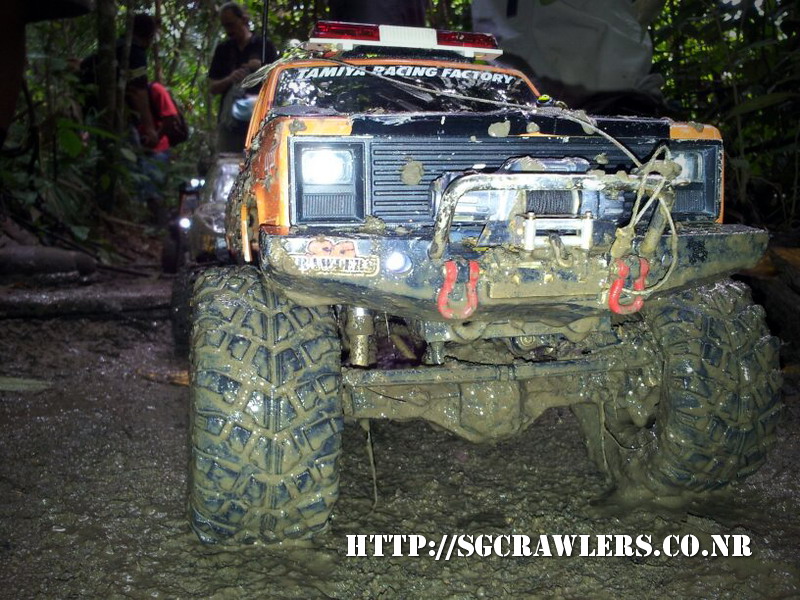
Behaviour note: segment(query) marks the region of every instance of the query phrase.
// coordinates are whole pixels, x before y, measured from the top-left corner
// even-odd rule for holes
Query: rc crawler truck
[[[325,529],[338,496],[341,437],[345,420],[424,419],[476,443],[505,439],[522,432],[548,408],[570,405],[583,428],[590,456],[617,486],[634,486],[658,496],[716,490],[752,473],[764,462],[780,413],[777,344],[745,287],[727,276],[756,263],[766,249],[767,233],[742,225],[723,225],[723,147],[717,128],[662,119],[594,118],[542,97],[525,74],[491,65],[500,52],[491,36],[425,29],[319,22],[303,49],[251,76],[248,85],[264,81],[249,129],[247,158],[229,196],[225,236],[236,263],[204,272],[195,284],[193,298],[190,508],[192,527],[203,541],[241,543],[311,537]]]

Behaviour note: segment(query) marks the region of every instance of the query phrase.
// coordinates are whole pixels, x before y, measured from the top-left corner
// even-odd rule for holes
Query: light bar
[[[311,32],[311,38],[342,39],[355,39],[380,42],[379,25],[338,22],[332,21],[319,21]]]
[[[321,21],[316,24],[311,33],[309,41],[304,44],[305,49],[316,51],[344,51],[351,50],[356,46],[377,46],[454,51],[465,57],[488,61],[493,60],[502,54],[493,36],[489,34],[451,31],[439,31],[427,28],[336,22],[332,21]]]
[[[497,42],[493,35],[484,33],[464,32],[454,31],[437,31],[437,41],[440,46],[449,46],[470,47],[488,49],[498,49]]]

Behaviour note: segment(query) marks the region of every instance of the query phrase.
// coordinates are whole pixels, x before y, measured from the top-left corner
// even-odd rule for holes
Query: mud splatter
[[[289,130],[290,134],[294,135],[307,129],[306,124],[302,121],[297,119],[293,119],[289,125]]]
[[[401,180],[405,185],[414,186],[419,184],[423,177],[425,172],[424,165],[420,162],[409,158],[401,169]]]
[[[520,159],[516,162],[516,166],[522,171],[529,172],[540,172],[547,171],[547,167],[542,161],[535,158],[529,156],[525,156]]]
[[[491,124],[488,128],[488,132],[489,136],[494,137],[498,137],[502,138],[507,137],[510,133],[510,121],[506,120],[502,122],[498,122]]]
[[[367,215],[362,226],[359,229],[360,232],[370,234],[381,235],[386,232],[386,223],[381,219],[371,215]]]

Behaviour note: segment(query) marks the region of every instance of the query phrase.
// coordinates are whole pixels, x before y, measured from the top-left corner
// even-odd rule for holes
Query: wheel
[[[190,305],[193,287],[199,273],[199,269],[190,269],[185,267],[180,269],[173,283],[171,296],[170,313],[174,346],[176,355],[182,357],[188,356],[191,336],[191,309]]]
[[[644,321],[663,358],[660,392],[651,418],[646,422],[631,417],[631,411],[616,402],[604,402],[600,410],[597,405],[576,405],[574,410],[586,435],[590,457],[611,475],[619,487],[632,483],[660,495],[678,494],[683,491],[699,492],[721,488],[754,472],[761,466],[774,439],[775,428],[781,414],[778,340],[770,335],[765,324],[763,309],[753,303],[745,285],[727,279],[712,284],[679,292],[645,304]]]
[[[338,463],[343,423],[341,400],[341,352],[337,325],[330,308],[308,308],[295,305],[272,289],[255,267],[230,267],[206,269],[198,278],[194,291],[194,325],[192,334],[190,508],[191,525],[202,541],[235,543],[268,542],[312,537],[325,529],[338,495]]]

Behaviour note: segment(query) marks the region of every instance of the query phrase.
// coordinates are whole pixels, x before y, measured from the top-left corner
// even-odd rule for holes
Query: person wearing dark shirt
[[[246,123],[237,124],[230,117],[222,112],[231,110],[232,95],[257,92],[257,90],[241,90],[239,83],[248,75],[262,66],[262,50],[267,64],[277,59],[277,53],[273,44],[268,40],[264,49],[261,36],[253,33],[250,29],[248,16],[242,7],[234,2],[228,2],[220,8],[220,22],[229,39],[218,44],[214,52],[209,72],[209,87],[211,94],[221,95],[217,144],[217,150],[221,152],[238,152],[243,151],[247,127]]]

